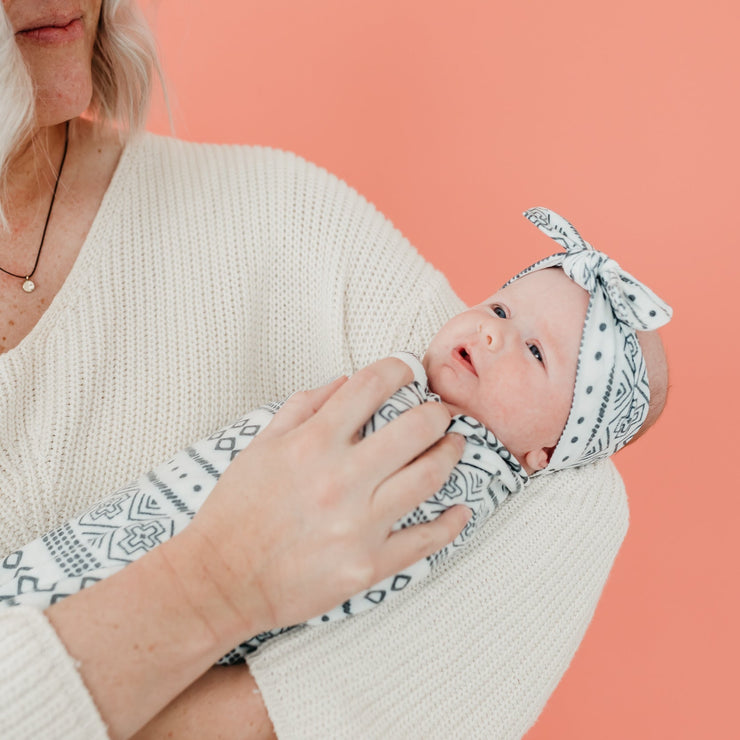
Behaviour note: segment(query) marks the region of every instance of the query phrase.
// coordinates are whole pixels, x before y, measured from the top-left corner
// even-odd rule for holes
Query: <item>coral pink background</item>
[[[390,0],[356,3],[339,0],[187,0],[152,2],[146,8],[155,26],[172,95],[176,134],[186,139],[260,144],[293,150],[344,178],[391,218],[426,257],[444,271],[468,303],[483,298],[514,270],[553,249],[519,214],[526,207],[545,204],[571,219],[589,241],[610,254],[674,305],[675,317],[664,333],[673,372],[669,403],[663,419],[649,436],[615,458],[630,494],[631,526],[583,645],[527,740],[737,738],[738,592],[738,538],[740,502],[736,461],[738,404],[738,202],[740,174],[737,31],[740,15],[737,0],[596,3],[591,0],[524,0],[517,2]],[[162,132],[168,127],[158,104],[149,128]]]

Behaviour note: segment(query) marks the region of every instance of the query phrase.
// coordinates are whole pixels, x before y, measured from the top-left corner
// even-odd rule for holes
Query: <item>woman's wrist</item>
[[[175,537],[161,545],[158,550],[169,573],[170,587],[176,590],[181,609],[189,615],[188,620],[198,624],[205,633],[211,635],[217,659],[243,640],[276,626],[266,608],[259,608],[262,603],[258,586],[253,582],[254,576],[248,556],[248,548],[242,548],[232,556],[247,561],[247,567],[240,567],[238,575],[232,567],[233,563],[225,559],[220,547],[198,528],[197,523],[193,523]]]
[[[191,541],[175,544],[175,537],[168,553],[162,545],[118,573],[55,604],[45,614],[73,659],[113,738],[130,736],[157,714],[239,640],[237,625],[227,625],[225,618],[217,624],[212,620],[211,610],[203,612],[196,608],[194,600],[218,596],[210,593],[206,585],[198,588],[194,585],[200,574],[194,571],[183,580],[180,545],[192,545]],[[218,635],[215,629],[230,626],[231,634]],[[216,602],[223,608],[223,599]]]

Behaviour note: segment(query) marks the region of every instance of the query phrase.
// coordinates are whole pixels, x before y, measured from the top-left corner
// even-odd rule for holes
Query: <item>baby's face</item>
[[[545,467],[564,427],[571,406],[581,334],[589,298],[588,293],[570,279],[557,267],[532,272],[500,290],[483,303],[452,318],[434,337],[423,359],[431,390],[440,395],[453,414],[467,414],[479,420],[503,442],[529,473]]]

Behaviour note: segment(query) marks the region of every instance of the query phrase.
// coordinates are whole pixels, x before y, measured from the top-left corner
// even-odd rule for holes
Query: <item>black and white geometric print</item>
[[[182,451],[157,468],[105,498],[76,519],[66,523],[5,558],[0,564],[0,607],[23,604],[42,609],[109,576],[184,529],[201,506],[230,462],[270,423],[282,404],[274,403],[254,411]],[[519,492],[528,480],[525,471],[493,434],[473,418],[460,416],[453,419],[448,430],[463,434],[467,442],[461,460],[441,489],[395,524],[394,530],[432,520],[452,505],[465,504],[473,510],[471,519],[457,538],[442,550],[355,596],[323,615],[308,621],[313,625],[350,617],[383,602],[427,576],[437,564],[465,546],[478,529],[511,493]],[[405,411],[424,402],[440,400],[426,388],[426,377],[420,362],[407,352],[396,354],[414,369],[415,380],[395,393],[375,413],[361,431],[362,436],[372,433]],[[293,628],[289,627],[251,637],[218,661],[224,664],[239,662],[267,640]]]
[[[625,445],[637,432],[647,416],[649,405],[649,384],[644,360],[635,331],[656,329],[670,321],[672,310],[662,300],[605,254],[594,249],[567,220],[546,208],[538,207],[524,212],[525,217],[564,248],[565,252],[549,256],[520,272],[508,283],[534,271],[551,267],[561,267],[567,275],[591,294],[581,338],[573,400],[568,420],[545,472],[574,467],[609,456]]]

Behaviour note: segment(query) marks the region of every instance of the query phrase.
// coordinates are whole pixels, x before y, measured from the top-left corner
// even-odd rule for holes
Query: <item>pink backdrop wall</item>
[[[736,461],[738,404],[738,205],[740,171],[737,31],[740,15],[737,0],[596,3],[584,0],[525,0],[518,2],[384,0],[356,4],[345,0],[187,0],[153,1],[146,8],[155,25],[172,94],[176,133],[186,139],[270,145],[295,151],[347,180],[392,220],[470,303],[486,296],[509,274],[552,248],[519,214],[530,205],[548,205],[574,221],[586,238],[644,280],[675,307],[675,320],[664,332],[673,373],[669,405],[657,428],[634,448],[615,458],[631,498],[631,527],[583,645],[528,739],[737,738],[738,566],[739,484],[733,470]],[[152,114],[150,129],[163,132],[167,127],[160,104]]]

